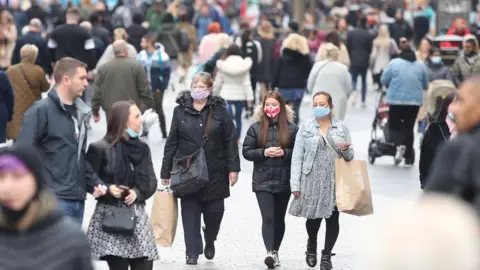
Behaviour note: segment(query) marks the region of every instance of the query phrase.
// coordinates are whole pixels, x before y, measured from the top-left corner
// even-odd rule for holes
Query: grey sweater
[[[21,231],[8,227],[5,222],[4,217],[0,209],[0,255],[0,269],[17,270],[31,270],[35,269],[50,270],[93,270],[89,245],[85,236],[78,225],[66,217],[57,209],[55,198],[46,192],[42,192],[40,196],[40,206],[37,211],[32,223],[25,229]]]

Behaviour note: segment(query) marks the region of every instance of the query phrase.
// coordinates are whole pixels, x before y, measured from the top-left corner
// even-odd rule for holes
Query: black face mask
[[[470,51],[472,52],[465,52],[465,56],[470,57],[474,56],[476,53],[475,51]]]

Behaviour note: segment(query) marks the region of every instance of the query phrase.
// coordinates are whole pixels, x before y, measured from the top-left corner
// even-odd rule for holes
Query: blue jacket
[[[320,141],[325,142],[320,132],[320,125],[316,119],[312,119],[302,124],[301,124],[296,136],[295,143],[292,155],[291,166],[291,174],[290,183],[292,192],[300,191],[300,183],[302,174],[308,175],[312,169],[316,154],[318,144]],[[341,121],[332,118],[332,125],[328,130],[326,137],[329,143],[338,154],[338,158],[342,158],[348,161],[352,160],[354,157],[354,152],[352,143],[350,133],[346,125]],[[350,145],[349,150],[343,151],[335,144],[338,142],[348,142]]]
[[[388,86],[386,98],[387,98],[387,104],[392,105],[417,105],[419,106],[423,104],[423,91],[428,88],[428,73],[423,63],[419,61],[411,62],[397,57],[396,59],[392,60],[384,71],[381,77],[381,83]]]

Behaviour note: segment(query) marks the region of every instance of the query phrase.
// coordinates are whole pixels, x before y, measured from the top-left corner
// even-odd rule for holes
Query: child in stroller
[[[382,93],[380,94],[373,123],[372,124],[371,140],[369,144],[368,151],[368,159],[370,164],[374,164],[376,158],[383,156],[395,156],[396,152],[396,148],[393,143],[389,143],[388,134],[389,105],[386,102],[386,91],[382,91]],[[400,163],[395,160],[395,164],[397,165]]]

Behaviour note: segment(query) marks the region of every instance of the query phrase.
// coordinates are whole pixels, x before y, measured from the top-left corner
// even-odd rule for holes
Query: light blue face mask
[[[136,138],[138,137],[138,133],[133,130],[134,129],[128,128],[127,127],[126,131],[129,137],[132,138]]]
[[[313,115],[317,118],[322,118],[327,116],[330,115],[330,108],[327,108],[318,106],[313,109]]]
[[[451,121],[455,122],[455,115],[451,112],[449,112],[447,116],[449,116],[447,117],[451,119],[449,120],[453,120]]]
[[[435,64],[440,64],[442,63],[442,59],[441,56],[435,56],[431,57],[431,62]]]

